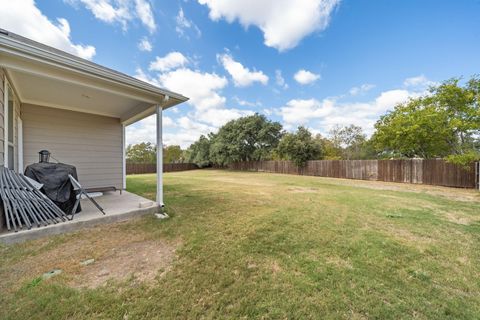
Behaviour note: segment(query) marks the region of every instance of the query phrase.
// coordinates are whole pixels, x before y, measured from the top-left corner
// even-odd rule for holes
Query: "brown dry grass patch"
[[[76,288],[82,287],[93,288],[103,285],[110,280],[123,282],[131,277],[137,282],[148,282],[154,279],[160,269],[163,275],[170,267],[175,257],[175,253],[180,241],[153,240],[148,238],[148,234],[121,228],[130,222],[120,222],[114,224],[104,225],[79,232],[61,244],[49,249],[51,239],[40,239],[28,244],[35,248],[39,248],[38,253],[21,260],[2,270],[2,273],[9,274],[8,281],[3,283],[1,287],[13,289],[18,289],[21,284],[36,278],[53,269],[62,269],[62,274],[45,281],[57,281]],[[94,259],[94,263],[82,266],[81,262],[88,259]]]
[[[362,180],[344,179],[323,177],[319,178],[315,177],[316,178],[325,180],[337,185],[346,185],[355,187],[359,187],[378,190],[382,190],[406,192],[424,193],[435,196],[439,196],[450,200],[472,202],[480,202],[480,193],[474,189],[460,188],[456,188],[437,186],[417,184],[390,182],[374,181]]]
[[[288,191],[292,193],[317,193],[319,190],[315,188],[307,187],[293,187],[288,189]]]

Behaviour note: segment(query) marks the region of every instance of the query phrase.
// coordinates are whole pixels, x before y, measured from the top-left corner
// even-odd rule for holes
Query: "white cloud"
[[[191,144],[202,134],[205,135],[214,130],[215,128],[195,122],[186,117],[182,117],[176,121],[169,117],[164,115],[163,118],[163,141],[164,145],[179,145],[183,148],[187,148]],[[156,143],[156,119],[154,115],[142,120],[127,127],[126,132],[127,145],[130,144],[135,144],[143,142],[150,142],[154,144]]]
[[[259,82],[265,85],[268,83],[269,78],[261,71],[251,71],[240,63],[234,60],[232,56],[228,54],[217,55],[217,57],[222,64],[226,71],[230,74],[234,81],[234,85],[238,87],[244,87],[249,86],[255,82]]]
[[[212,132],[217,132],[218,128],[227,122],[233,119],[246,115],[253,114],[251,111],[242,111],[234,109],[209,109],[199,114],[191,115],[180,117],[175,123],[175,131],[168,131],[163,135],[165,144],[170,145],[179,145],[183,148],[186,148],[196,141],[202,135],[207,135]],[[206,118],[216,119],[211,124],[207,124],[202,121]]]
[[[156,30],[156,25],[151,6],[147,0],[66,0],[64,1],[74,6],[78,6],[78,4],[83,4],[97,19],[110,24],[118,23],[122,25],[123,30],[127,30],[128,23],[134,19],[139,19],[142,24],[152,33]]]
[[[210,132],[215,132],[220,126],[233,119],[244,116],[253,114],[254,112],[250,110],[243,110],[226,107],[226,99],[220,92],[229,84],[226,78],[215,73],[209,73],[182,67],[183,68],[172,69],[159,73],[154,77],[147,74],[140,68],[137,69],[135,76],[139,79],[170,90],[181,93],[190,98],[184,105],[180,106],[180,110],[184,110],[188,106],[192,107],[187,114],[182,116],[172,124],[173,131],[167,130],[164,135],[164,140],[166,144],[178,144],[185,148],[198,139],[201,134],[207,135]],[[133,138],[126,137],[128,141],[138,139],[143,142],[142,137],[155,137],[155,127],[142,126],[141,133],[132,133]],[[179,113],[179,110],[167,110],[175,114]],[[171,67],[160,67],[156,69],[168,69]],[[247,103],[249,103],[240,99],[239,101]],[[140,125],[134,125],[135,128]]]
[[[180,8],[180,9],[176,17],[176,32],[181,36],[188,38],[187,34],[186,36],[188,30],[194,30],[195,33],[197,37],[201,37],[201,32],[197,25],[190,20],[186,18],[185,14],[184,13],[183,8]]]
[[[218,128],[226,122],[245,115],[254,114],[249,110],[242,110],[225,107],[226,99],[220,92],[228,83],[227,79],[214,73],[210,73],[191,70],[192,69],[182,68],[159,75],[159,84],[164,87],[175,92],[179,92],[190,98],[186,103],[194,107],[194,111],[190,116],[199,121],[209,125],[214,128]]]
[[[424,94],[424,91],[410,91],[402,89],[395,89],[382,92],[373,100],[365,103],[355,102],[339,102],[337,98],[327,98],[322,100],[312,99],[294,99],[287,102],[285,106],[277,109],[277,113],[281,116],[287,129],[292,129],[299,125],[307,125],[326,134],[335,124],[346,125],[353,124],[361,126],[370,135],[373,131],[373,127],[375,123],[381,115],[392,109],[398,104],[406,101],[410,98],[417,97]]]
[[[280,108],[280,112],[283,120],[286,124],[293,125],[303,125],[312,119],[324,117],[332,113],[334,102],[330,100],[326,99],[322,101],[317,100],[318,99],[311,99],[293,99],[288,101],[286,105]]]
[[[128,21],[132,18],[126,5],[117,4],[118,6],[112,5],[110,0],[66,0],[65,2],[69,3],[72,5],[76,6],[81,3],[89,10],[90,10],[95,17],[100,20],[108,23],[112,23],[116,22],[121,23],[124,29],[126,29]]]
[[[181,93],[190,98],[190,99],[187,103],[193,106],[199,111],[203,111],[212,108],[223,108],[226,100],[226,98],[217,93],[226,86],[228,82],[226,78],[213,73],[204,73],[186,68],[183,68],[172,71],[166,73],[160,74],[158,80],[160,85],[172,91]]]
[[[374,109],[378,111],[383,113],[390,109],[394,109],[392,108],[399,103],[406,102],[408,98],[418,96],[418,93],[414,92],[410,92],[406,90],[400,89],[394,89],[396,90],[391,90],[383,92],[375,99]]]
[[[223,111],[225,109],[226,98],[219,93],[228,83],[226,78],[213,73],[202,72],[185,68],[178,69],[159,74],[156,78],[148,76],[142,69],[137,67],[135,77],[156,86],[168,89],[172,91],[181,93],[190,99],[185,103],[195,108],[192,115],[196,120],[200,120],[212,125],[219,125],[226,117],[227,113]],[[229,120],[233,119],[238,113],[232,112]],[[206,111],[210,109],[216,112]],[[179,110],[173,110],[175,114]]]
[[[254,114],[250,111],[241,111],[234,109],[210,109],[203,113],[203,118],[210,117],[214,117],[216,123],[211,125],[200,122],[202,120],[195,116],[183,116],[175,120],[168,116],[163,115],[163,139],[164,145],[179,145],[183,148],[186,148],[198,139],[200,135],[207,135],[211,132],[216,132],[220,126],[233,119],[249,114]],[[156,143],[156,120],[155,116],[150,116],[134,124],[127,127],[126,134],[127,144],[135,144],[143,142],[147,142]]]
[[[144,51],[151,52],[153,48],[153,47],[150,41],[145,37],[143,38],[142,38],[138,44],[138,47],[140,51]]]
[[[265,115],[269,116],[275,113],[275,109],[271,108],[266,108],[262,110]]]
[[[142,120],[126,128],[126,140],[127,144],[135,144],[143,142],[147,142],[156,143],[156,119],[155,114]],[[167,116],[163,115],[162,122],[163,130],[176,127],[176,125],[173,120],[173,119]]]
[[[135,3],[135,9],[137,16],[147,28],[152,34],[156,29],[156,25],[153,14],[151,6],[149,2],[145,0],[136,0]]]
[[[63,18],[57,18],[57,24],[50,21],[36,6],[33,0],[16,0],[14,1],[2,1],[0,13],[0,28],[16,33],[31,39],[70,53],[86,59],[92,59],[95,54],[95,47],[88,45],[74,44],[70,37],[70,26],[67,20]]]
[[[160,71],[162,72],[185,66],[188,62],[188,59],[180,52],[175,51],[169,53],[163,57],[156,57],[156,60],[150,63],[149,69],[155,71]]]
[[[405,79],[404,83],[403,83],[405,87],[421,89],[426,89],[431,86],[438,85],[438,83],[430,80],[424,75],[423,74],[418,76]]]
[[[262,105],[262,103],[258,101],[256,102],[252,102],[245,100],[243,100],[239,98],[236,96],[235,95],[232,99],[239,105],[242,106],[257,107]]]
[[[217,130],[217,128],[209,125],[204,124],[200,122],[196,119],[192,120],[191,117],[183,116],[178,119],[176,123],[177,129],[173,132],[171,131],[164,133],[163,137],[164,139],[164,144],[169,145],[179,145],[183,148],[186,149],[202,135],[208,136],[208,134]]]
[[[249,110],[242,110],[231,108],[222,108],[220,109],[207,109],[196,113],[195,118],[199,120],[210,124],[216,128],[219,128],[227,122],[234,119],[240,118],[240,117],[254,114],[254,112]]]
[[[143,69],[138,67],[136,70],[134,77],[138,79],[156,86],[159,86],[158,81],[148,76],[143,70]]]
[[[191,131],[199,131],[205,133],[207,133],[216,129],[212,127],[192,120],[185,116],[178,119],[178,125],[183,129]]]
[[[282,75],[282,71],[280,70],[276,70],[275,73],[275,77],[277,86],[282,87],[284,89],[288,89],[288,84],[286,84],[285,80]]]
[[[322,77],[318,74],[313,73],[309,71],[302,69],[300,70],[299,70],[295,73],[294,78],[297,82],[303,85],[311,84],[321,78]]]
[[[366,93],[367,92],[376,87],[372,84],[362,84],[361,86],[353,87],[349,90],[349,93],[353,96],[354,96]]]
[[[197,0],[200,4],[208,6],[210,18],[215,21],[223,19],[230,23],[237,20],[246,28],[252,25],[256,26],[263,32],[265,45],[282,51],[294,48],[306,36],[316,31],[323,31],[329,24],[331,15],[335,7],[339,4],[340,0],[264,0],[260,1],[256,0]]]

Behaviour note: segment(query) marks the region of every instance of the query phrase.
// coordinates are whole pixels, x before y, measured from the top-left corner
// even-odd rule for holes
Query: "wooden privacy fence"
[[[290,161],[257,161],[241,162],[230,164],[228,168],[234,170],[254,171],[326,177],[394,182],[435,185],[452,187],[475,188],[478,184],[478,164],[472,164],[467,170],[461,166],[449,163],[441,159],[410,159],[406,160],[322,160],[308,161],[305,167],[299,168]]]
[[[152,173],[156,173],[156,164],[146,163],[126,163],[126,174],[137,174]],[[163,165],[163,172],[184,171],[189,170],[198,169],[198,165],[191,163],[167,163]]]

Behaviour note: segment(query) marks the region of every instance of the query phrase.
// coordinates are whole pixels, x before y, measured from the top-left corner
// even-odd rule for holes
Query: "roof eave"
[[[63,52],[59,50],[55,52],[46,50],[38,46],[34,46],[11,37],[0,34],[0,52],[3,51],[6,53],[17,53],[24,57],[33,58],[36,60],[42,60],[57,65],[62,68],[84,73],[110,82],[114,82],[121,85],[124,85],[153,94],[161,96],[159,102],[163,101],[164,96],[168,96],[176,100],[180,103],[187,101],[188,98],[180,94],[168,90],[162,89],[143,81],[116,71],[109,69],[84,59]],[[56,53],[62,52],[62,54]]]

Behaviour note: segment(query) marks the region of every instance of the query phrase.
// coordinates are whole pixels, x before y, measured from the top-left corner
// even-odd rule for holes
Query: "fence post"
[[[480,190],[480,162],[476,162],[475,165],[475,181],[476,189],[479,190]]]

